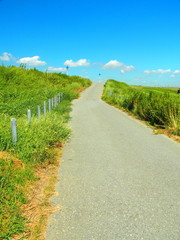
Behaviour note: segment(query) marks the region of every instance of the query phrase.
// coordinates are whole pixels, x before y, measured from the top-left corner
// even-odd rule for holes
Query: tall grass
[[[43,164],[45,160],[52,159],[53,155],[52,150],[55,145],[66,141],[69,137],[71,132],[67,125],[71,108],[71,100],[78,97],[80,91],[91,85],[90,80],[74,76],[68,76],[64,74],[50,73],[44,73],[34,69],[29,70],[12,66],[8,67],[0,66],[0,239],[11,239],[12,236],[25,230],[26,219],[22,217],[20,208],[22,204],[26,202],[26,197],[25,190],[28,182],[34,180],[34,171],[37,165]],[[41,110],[43,105],[43,101],[53,97],[60,92],[63,92],[63,99],[59,105],[55,107],[52,111],[47,113],[46,117],[37,118],[37,105],[41,105]],[[11,135],[10,120],[13,116],[17,119],[18,139],[17,143],[13,145]],[[27,109],[31,109],[32,113],[32,122],[28,124],[26,115]]]
[[[121,107],[139,117],[139,118],[149,122],[152,126],[157,126],[169,129],[176,135],[180,135],[180,96],[175,93],[177,91],[163,88],[149,88],[143,87],[139,88],[127,85],[127,84],[115,81],[116,80],[108,80],[105,85],[104,94],[103,99],[109,103],[113,105]]]
[[[61,91],[66,91],[67,93],[68,99],[73,98],[78,95],[74,90],[84,87],[88,87],[90,85],[90,81],[76,76],[71,77],[64,74],[50,73],[44,73],[39,71],[35,69],[31,69],[27,70],[26,69],[18,68],[13,66],[9,67],[0,66],[0,113],[4,113],[8,115],[17,117],[26,114],[26,110],[29,108],[35,113],[37,105],[40,105],[43,101],[53,97]]]
[[[0,196],[0,239],[11,239],[11,235],[12,236],[25,230],[26,229],[25,225],[26,221],[22,216],[20,208],[22,204],[26,203],[26,198],[24,193],[24,189],[26,184],[28,180],[33,180],[33,170],[30,168],[18,168],[16,163],[16,168],[11,158],[10,160],[0,159]]]

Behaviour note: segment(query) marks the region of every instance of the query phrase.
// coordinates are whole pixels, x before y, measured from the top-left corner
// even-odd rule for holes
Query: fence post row
[[[49,99],[48,100],[48,111],[51,112],[52,108],[58,105],[61,101],[63,94],[64,93],[59,93],[58,95],[53,98]],[[17,141],[17,132],[16,119],[14,118],[12,118],[11,121],[12,140],[13,143],[16,143]],[[32,115],[30,109],[28,109],[27,112],[27,119],[29,124],[30,124]],[[41,116],[41,108],[38,104],[37,109],[37,116],[39,120]],[[46,101],[44,101],[43,104],[43,108],[44,116],[46,116],[47,110]]]
[[[56,97],[53,98],[54,102],[54,106],[56,107]]]

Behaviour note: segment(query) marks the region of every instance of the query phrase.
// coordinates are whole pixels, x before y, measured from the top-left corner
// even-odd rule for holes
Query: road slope
[[[59,180],[57,187],[58,196],[53,198],[53,203],[62,206],[62,210],[53,214],[50,220],[46,236],[48,240],[113,240],[117,239],[124,240],[139,240],[143,239],[148,240],[180,240],[180,148],[179,144],[174,142],[163,135],[153,135],[152,130],[138,121],[128,116],[123,112],[108,105],[100,100],[103,87],[103,83],[96,83],[84,92],[79,100],[75,100],[72,115],[72,122],[73,134],[72,138],[64,149],[63,158],[60,169]]]

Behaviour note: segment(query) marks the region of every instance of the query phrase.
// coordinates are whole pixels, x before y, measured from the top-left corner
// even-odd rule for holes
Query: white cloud
[[[129,72],[135,70],[135,67],[131,65],[128,66],[123,63],[116,60],[112,60],[110,61],[101,67],[104,69],[109,69],[113,70],[116,69],[120,69],[120,72],[123,74],[127,72]]]
[[[164,74],[169,73],[172,71],[169,69],[165,70],[161,69],[156,69],[158,70],[145,70],[144,73],[148,74],[155,73]]]
[[[52,67],[48,67],[47,70],[50,71],[55,71],[62,72],[66,72],[68,70],[65,68],[60,67],[58,68]]]
[[[123,69],[121,69],[121,73],[125,73],[128,72],[135,70],[135,67],[131,65],[129,66],[125,66],[124,64]]]
[[[12,54],[6,52],[5,51],[1,57],[0,55],[0,60],[5,61],[9,61],[13,58]]]
[[[152,72],[148,70],[145,70],[144,73],[149,74]]]
[[[17,63],[22,64],[20,63],[25,64],[27,64],[29,66],[37,66],[44,65],[48,64],[44,61],[40,61],[39,58],[41,57],[37,56],[33,56],[35,57],[25,57],[18,60]]]
[[[172,73],[175,74],[180,74],[180,70],[176,70]]]
[[[72,67],[88,66],[90,66],[90,63],[86,60],[88,59],[81,59],[75,62],[72,61],[74,60],[66,60],[64,63],[65,66]]]
[[[102,68],[105,69],[114,69],[121,68],[123,65],[123,63],[119,62],[116,60],[112,60],[110,61],[103,66]]]
[[[173,78],[177,77],[173,74],[169,77]]]
[[[174,78],[176,78],[179,73],[180,75],[180,70],[175,70],[171,76],[169,77]]]

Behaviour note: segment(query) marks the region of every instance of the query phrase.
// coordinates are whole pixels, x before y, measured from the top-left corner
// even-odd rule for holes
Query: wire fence
[[[42,106],[38,105],[37,108],[37,118],[40,119],[42,115],[45,116],[46,116],[47,112],[51,112],[53,109],[54,108],[62,101],[63,97],[63,93],[60,93],[54,97],[50,99],[47,100],[49,101],[44,101]],[[16,118],[11,118],[11,126],[12,138],[12,142],[15,144],[18,140],[18,135],[17,122]],[[31,109],[28,109],[27,112],[27,122],[30,124],[32,120],[32,114]]]

